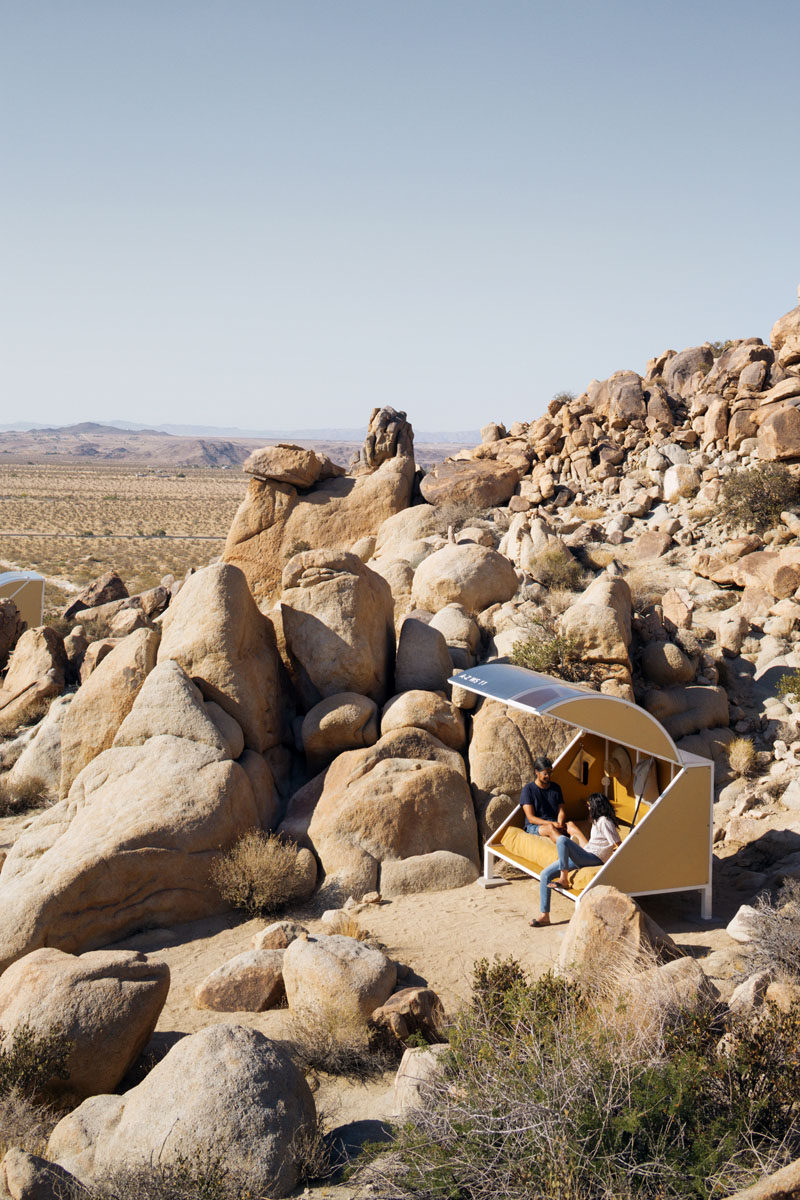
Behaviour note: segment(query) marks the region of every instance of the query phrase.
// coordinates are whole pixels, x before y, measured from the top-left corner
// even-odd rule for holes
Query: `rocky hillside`
[[[680,746],[717,760],[716,871],[747,898],[800,869],[800,797],[794,777],[800,758],[800,691],[791,690],[800,613],[800,306],[776,322],[768,346],[756,338],[667,352],[650,362],[644,376],[621,370],[577,397],[558,396],[535,423],[485,427],[481,444],[421,473],[405,413],[375,409],[364,445],[347,472],[322,453],[290,445],[257,448],[245,461],[249,489],[230,530],[222,562],[133,598],[112,574],[72,602],[62,628],[22,629],[12,601],[0,601],[2,782],[7,812],[42,793],[54,801],[39,814],[9,824],[0,883],[0,969],[10,973],[36,961],[59,973],[81,956],[144,927],[164,927],[227,910],[210,872],[218,855],[251,829],[276,830],[299,847],[292,895],[302,900],[321,888],[331,904],[460,887],[477,879],[482,840],[514,806],[538,753],[562,744],[558,725],[476,697],[447,682],[453,671],[506,656],[640,703],[662,722]],[[243,1009],[256,977],[263,1008],[286,996],[293,1017],[346,996],[352,1022],[363,1022],[398,994],[396,963],[349,937],[342,913],[330,936],[262,943],[253,952],[274,957],[230,964],[206,994]],[[105,1094],[87,1116],[66,1117],[51,1138],[49,1156],[88,1181],[101,1177],[118,1155],[148,1160],[165,1130],[147,1128],[141,1114],[167,1104],[193,1123],[194,1066],[178,1047],[122,1102],[106,1078],[83,1089]],[[235,1027],[203,1037],[195,1057],[217,1081],[220,1114],[244,1075],[272,1115],[250,1182],[284,1196],[298,1179],[285,1146],[313,1118],[313,1100],[295,1068]],[[270,1090],[276,1073],[288,1080],[282,1106]],[[400,1000],[406,1030],[412,1009],[434,1002]],[[135,1041],[120,1061],[125,1070],[144,1043]],[[124,977],[132,988],[142,972],[131,962]],[[191,1138],[175,1144],[176,1156],[193,1152]],[[157,995],[164,985],[157,973],[146,984]]]

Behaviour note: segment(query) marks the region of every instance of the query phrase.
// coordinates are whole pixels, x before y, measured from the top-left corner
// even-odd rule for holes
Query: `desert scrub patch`
[[[728,745],[727,752],[728,761],[732,771],[739,776],[746,776],[750,774],[753,768],[755,759],[755,749],[752,739],[744,737],[734,738]]]
[[[63,1114],[48,1105],[40,1104],[19,1086],[12,1086],[5,1092],[0,1092],[0,1158],[12,1147],[18,1147],[32,1154],[44,1155],[47,1142],[55,1125]]]
[[[776,684],[776,696],[784,700],[793,701],[800,699],[800,672],[796,671],[786,672],[780,676]]]
[[[514,644],[510,656],[512,663],[540,673],[551,675],[569,682],[593,682],[602,678],[602,670],[598,665],[587,661],[583,655],[578,639],[574,635],[561,633],[555,618],[549,615],[531,619],[529,633]]]
[[[748,916],[748,924],[751,940],[744,948],[750,973],[767,968],[780,977],[791,982],[800,982],[800,879],[786,878],[775,897],[764,896],[758,899],[754,906],[754,913]]]
[[[54,1079],[67,1079],[69,1074],[67,1063],[72,1044],[62,1030],[54,1029],[45,1034],[39,1034],[26,1023],[21,1023],[10,1031],[0,1031],[0,1096],[6,1096],[16,1089],[32,1097],[40,1097],[46,1094],[49,1082]]]
[[[543,551],[532,559],[529,571],[536,581],[549,589],[575,591],[582,587],[584,582],[584,572],[582,567],[566,548],[554,547]]]
[[[800,1127],[795,1101],[800,1080],[800,1009],[785,1015],[768,1005],[759,1021],[730,1019],[726,1028],[716,1006],[666,1007],[642,1030],[637,1021],[618,1021],[609,998],[591,998],[565,980],[546,973],[535,981],[519,979],[506,962],[496,969],[497,985],[476,987],[472,1003],[456,1018],[442,1072],[427,1082],[419,1107],[397,1133],[391,1150],[364,1172],[378,1197],[475,1200],[673,1200],[727,1195],[798,1156]]]
[[[15,815],[33,809],[45,807],[51,802],[52,798],[48,786],[40,779],[30,778],[14,786],[8,783],[7,779],[0,779],[0,816]]]
[[[782,511],[792,508],[800,502],[800,483],[787,467],[773,463],[766,463],[751,467],[735,469],[723,479],[720,494],[719,518],[727,528],[749,528],[757,532],[763,532],[778,525]]]
[[[216,857],[211,866],[211,880],[224,901],[251,916],[275,916],[307,892],[307,874],[300,848],[295,844],[277,835],[259,830],[247,831],[228,851]]]
[[[284,1045],[304,1073],[322,1072],[361,1081],[372,1079],[396,1067],[404,1047],[392,1036],[352,1017],[343,1017],[339,1011],[322,1007],[314,1012],[303,1012],[293,1018],[291,1038]]]

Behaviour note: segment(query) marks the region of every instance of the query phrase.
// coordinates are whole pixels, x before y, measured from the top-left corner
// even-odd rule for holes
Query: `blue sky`
[[[800,8],[794,0],[607,3],[489,0],[0,0],[0,384],[6,421],[133,420],[269,428],[361,425],[376,404],[405,408],[417,429],[460,429],[539,416],[552,395],[625,367],[643,371],[648,356],[711,339],[768,334],[773,321],[794,305],[800,276],[800,171],[797,72]]]

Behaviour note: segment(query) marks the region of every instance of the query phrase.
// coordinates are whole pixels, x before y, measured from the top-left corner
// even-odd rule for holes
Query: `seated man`
[[[524,828],[526,832],[546,837],[554,842],[567,832],[566,826],[563,795],[560,786],[551,780],[552,762],[547,756],[538,756],[534,763],[534,780],[526,785],[522,790],[520,801],[525,817]]]

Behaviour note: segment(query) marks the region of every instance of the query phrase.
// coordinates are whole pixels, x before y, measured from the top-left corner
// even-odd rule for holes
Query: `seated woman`
[[[558,860],[544,869],[540,877],[540,916],[528,923],[534,927],[541,927],[550,924],[550,907],[551,889],[556,886],[567,888],[569,884],[568,871],[571,863],[576,868],[601,865],[609,859],[621,841],[613,808],[608,800],[602,793],[597,792],[590,795],[587,802],[592,825],[589,840],[585,837],[577,825],[570,821],[566,824],[571,837],[561,835],[557,839]]]

